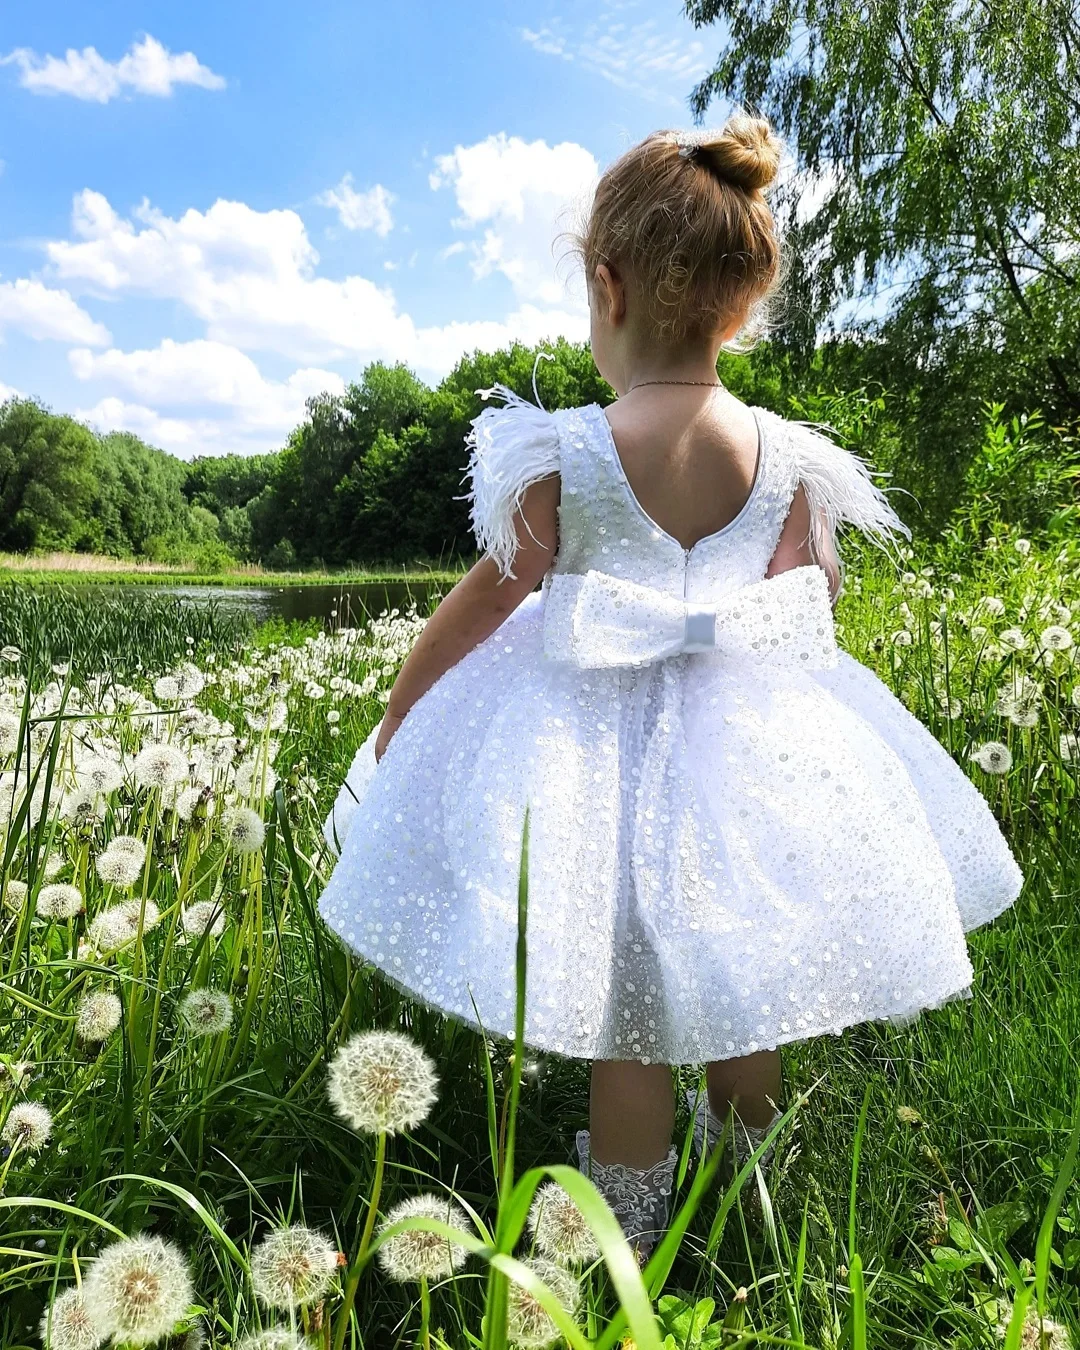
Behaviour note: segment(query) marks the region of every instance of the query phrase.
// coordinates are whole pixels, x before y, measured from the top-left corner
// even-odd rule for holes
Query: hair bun
[[[779,169],[783,144],[766,119],[741,112],[732,115],[716,138],[700,144],[698,154],[719,177],[746,190],[764,189],[776,179]]]

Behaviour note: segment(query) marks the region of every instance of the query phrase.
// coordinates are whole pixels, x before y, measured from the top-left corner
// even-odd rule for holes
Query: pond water
[[[248,610],[259,623],[277,617],[286,621],[320,619],[341,626],[358,626],[368,618],[394,608],[404,611],[414,602],[422,615],[450,588],[448,582],[406,581],[278,586],[267,585],[231,587],[184,585],[163,585],[150,588],[142,585],[120,585],[107,587],[110,594],[145,595],[149,592],[177,596],[182,602],[197,605],[211,604]],[[102,588],[98,585],[79,588],[90,603]]]

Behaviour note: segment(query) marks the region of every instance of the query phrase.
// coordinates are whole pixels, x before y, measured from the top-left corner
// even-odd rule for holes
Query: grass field
[[[463,574],[464,568],[417,565],[386,565],[339,571],[278,572],[266,570],[255,564],[217,573],[200,572],[193,566],[163,564],[91,555],[61,553],[39,554],[0,553],[0,581],[23,581],[35,584],[95,584],[193,585],[210,587],[287,586],[381,583],[419,580],[452,584]]]
[[[180,629],[167,607],[79,603],[59,590],[0,606],[0,1293],[0,1343],[8,1350],[40,1345],[39,1322],[51,1304],[53,1347],[160,1343],[180,1348],[502,1347],[511,1344],[682,1350],[735,1345],[949,1347],[1080,1346],[1080,1189],[1075,1178],[1080,1031],[1080,687],[1074,638],[1080,618],[1080,554],[1001,542],[959,563],[925,550],[901,577],[873,555],[852,558],[838,614],[843,645],[877,671],[971,773],[1004,826],[1028,880],[1016,908],[972,937],[976,996],[924,1015],[910,1028],[873,1024],[784,1051],[788,1112],[772,1167],[709,1188],[684,1152],[677,1221],[642,1281],[610,1215],[576,1172],[555,1172],[574,1198],[534,1235],[527,1218],[543,1169],[569,1163],[574,1130],[587,1122],[587,1065],[519,1054],[411,1003],[343,954],[317,919],[314,903],[331,865],[319,823],[422,621],[405,614],[358,632],[254,632],[211,608],[197,633]],[[394,1134],[353,1094],[351,1124],[327,1094],[372,1029],[401,1031],[433,1061],[440,1082],[424,1119]],[[419,1214],[386,1236],[405,1201]],[[175,1246],[130,1243],[137,1234],[160,1236]]]

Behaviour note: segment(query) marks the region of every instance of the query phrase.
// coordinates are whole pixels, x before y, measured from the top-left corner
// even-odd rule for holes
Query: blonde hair
[[[785,266],[781,243],[765,191],[776,179],[784,146],[766,119],[739,110],[714,134],[691,132],[695,149],[681,154],[675,130],[655,131],[621,156],[600,176],[585,228],[571,233],[571,251],[580,258],[590,287],[598,264],[614,265],[645,311],[657,341],[668,346],[723,330],[738,314],[747,314],[737,336],[723,344],[728,350],[747,351],[767,330]]]

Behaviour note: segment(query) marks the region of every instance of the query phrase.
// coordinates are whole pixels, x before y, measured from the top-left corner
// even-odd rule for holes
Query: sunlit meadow
[[[77,602],[60,592],[7,591],[0,617],[0,1345],[87,1350],[102,1344],[297,1350],[301,1347],[633,1346],[672,1350],[732,1345],[1028,1347],[1080,1345],[1080,1189],[1073,1178],[1079,1042],[1080,724],[1080,549],[1034,546],[1002,529],[983,551],[906,550],[903,573],[855,546],[838,614],[843,645],[877,671],[970,772],[1004,825],[1029,881],[1015,910],[972,937],[976,995],[901,1028],[869,1026],[784,1052],[789,1106],[770,1168],[733,1175],[723,1145],[702,1169],[685,1142],[676,1221],[643,1276],[593,1186],[568,1166],[574,1130],[587,1120],[587,1066],[517,1053],[408,1002],[340,949],[318,919],[314,903],[333,862],[320,825],[357,745],[379,718],[393,678],[424,617],[394,612],[360,628],[252,631],[229,614],[144,601]]]

